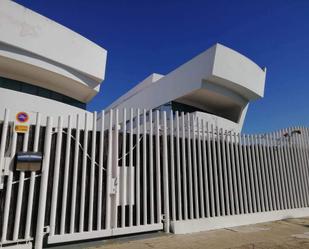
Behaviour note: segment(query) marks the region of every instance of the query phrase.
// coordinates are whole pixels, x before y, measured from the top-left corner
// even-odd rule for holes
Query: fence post
[[[5,108],[4,121],[2,129],[2,132],[0,148],[0,187],[3,183],[3,178],[2,173],[4,169],[4,157],[6,144],[7,136],[8,127],[9,117],[9,110]]]
[[[119,147],[119,140],[118,142],[119,136],[119,111],[117,108],[114,113],[115,122],[113,128],[114,126],[114,129],[112,135],[113,137],[111,147],[112,145],[112,160],[111,167],[112,185],[112,193],[110,197],[111,201],[111,228],[117,228],[118,224],[117,218],[118,216],[118,209],[119,187],[119,172],[118,168],[119,162],[119,157],[118,153]]]
[[[111,199],[110,195],[111,191],[112,171],[112,153],[113,129],[113,110],[111,109],[109,113],[109,118],[108,145],[108,156],[107,160],[106,179],[106,205],[105,224],[105,228],[108,229],[112,228],[111,227]]]
[[[56,220],[57,204],[58,197],[59,177],[60,166],[61,154],[62,138],[63,132],[62,127],[63,123],[61,115],[58,119],[57,136],[56,150],[54,168],[53,184],[52,193],[51,211],[50,216],[50,235],[54,235],[55,233]]]
[[[163,177],[164,197],[164,231],[167,233],[169,233],[170,229],[170,224],[169,205],[169,195],[168,176],[168,164],[167,145],[167,128],[166,113],[164,110],[163,115]]]
[[[50,157],[51,142],[52,136],[52,124],[53,120],[52,117],[48,117],[47,122],[45,134],[44,151],[44,157],[42,165],[41,181],[40,188],[39,203],[38,212],[37,223],[36,232],[35,245],[35,249],[42,249],[43,244],[44,228],[45,213],[46,205],[46,196],[48,180],[49,171]]]

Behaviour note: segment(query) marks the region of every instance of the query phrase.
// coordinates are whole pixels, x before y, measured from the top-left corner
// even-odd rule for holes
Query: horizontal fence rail
[[[15,114],[6,110],[5,115],[0,122],[0,166],[4,173],[1,177],[3,183],[0,192],[0,246],[32,242],[37,249],[42,248],[43,243],[52,244],[134,233],[163,230],[169,232],[175,222],[185,221],[210,220],[217,217],[264,213],[275,211],[306,208],[309,204],[309,129],[304,127],[295,127],[265,134],[254,135],[240,134],[217,127],[188,113],[151,111],[135,109],[115,110],[105,112],[64,117],[42,120],[41,115],[37,114],[27,133],[15,133]],[[22,152],[43,152],[42,171],[15,171],[15,154]]]

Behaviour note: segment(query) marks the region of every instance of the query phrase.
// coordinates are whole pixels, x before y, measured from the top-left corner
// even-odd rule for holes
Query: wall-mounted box
[[[18,152],[16,156],[16,170],[19,171],[40,171],[41,169],[43,157],[42,153],[38,152]]]

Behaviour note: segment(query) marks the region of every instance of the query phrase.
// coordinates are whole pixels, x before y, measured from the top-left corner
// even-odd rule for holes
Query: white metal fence
[[[14,130],[14,115],[7,110],[1,126],[0,165],[5,175],[3,189],[0,190],[0,237],[2,246],[17,243],[27,243],[34,242],[35,248],[42,248],[44,236],[47,244],[67,242],[134,233],[161,230],[170,231],[170,222],[207,219],[215,217],[225,217],[238,215],[308,207],[309,201],[308,191],[309,129],[302,127],[296,127],[268,134],[258,135],[247,135],[231,133],[195,118],[191,114],[144,111],[130,110],[112,110],[106,113],[87,115],[81,124],[81,117],[60,117],[56,120],[49,118],[42,121],[39,113],[36,117],[36,121],[27,134],[17,134]],[[19,151],[41,151],[44,155],[42,172],[30,172],[16,171],[14,167],[15,154]]]

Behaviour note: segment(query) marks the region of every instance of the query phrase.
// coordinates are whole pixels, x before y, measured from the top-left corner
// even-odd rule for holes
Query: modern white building
[[[237,132],[241,131],[249,104],[250,102],[263,97],[264,93],[266,70],[261,68],[249,59],[235,51],[220,44],[216,44],[204,52],[179,67],[167,75],[152,74],[114,102],[106,109],[116,108],[120,109],[125,108],[131,108],[170,110],[189,113],[214,125]]]
[[[104,79],[107,54],[106,50],[63,26],[11,1],[0,0],[0,207],[0,247],[41,249],[50,245],[156,231],[187,233],[283,219],[287,217],[301,217],[309,215],[309,170],[309,128],[299,127],[261,135],[236,134],[241,131],[250,102],[263,97],[266,71],[241,54],[220,44],[216,44],[166,75],[152,74],[109,106],[100,120],[95,113],[87,115],[86,105],[100,91],[100,85]],[[151,116],[153,110],[165,110],[171,113],[161,112]],[[201,127],[196,118],[209,122]],[[167,120],[177,114],[182,116],[181,123],[179,118]],[[233,132],[226,133],[217,127]]]
[[[99,92],[101,83],[104,79],[107,51],[85,38],[63,26],[12,1],[0,0],[0,115],[3,115],[4,108],[8,108],[13,112],[26,111],[32,118],[37,112],[51,116],[82,114],[86,112],[86,104]],[[217,44],[179,67],[167,75],[152,74],[109,106],[107,110],[114,108],[137,108],[149,110],[170,110],[189,113],[220,127],[238,132],[241,130],[250,101],[263,97],[266,71],[241,54],[220,44]]]
[[[8,108],[13,112],[26,111],[32,117],[37,111],[45,115],[56,116],[63,115],[84,114],[86,110],[86,104],[99,92],[101,83],[104,79],[107,51],[82,36],[63,26],[12,1],[0,0],[0,115],[3,116],[4,108]]]

